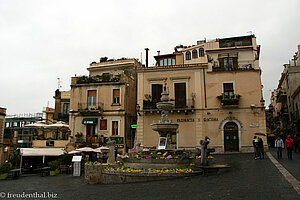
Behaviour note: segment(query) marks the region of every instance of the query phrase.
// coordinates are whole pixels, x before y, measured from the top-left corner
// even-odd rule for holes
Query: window
[[[88,100],[87,98],[88,102],[88,107],[96,107],[96,97],[97,91],[95,90],[89,90],[88,93]]]
[[[222,58],[219,58],[219,62],[220,66],[221,67],[225,69],[225,71],[229,71],[236,70],[238,68],[237,63],[237,57],[226,57]]]
[[[230,98],[234,96],[234,94],[233,83],[223,83],[223,87],[224,95],[225,97]]]
[[[175,62],[175,58],[163,58],[165,59],[160,59],[159,62],[159,66],[168,66],[175,65],[176,61]]]
[[[10,123],[8,122],[6,122],[6,128],[10,127]]]
[[[18,122],[13,122],[13,127],[18,127]]]
[[[120,104],[120,89],[113,89],[113,104]]]
[[[175,107],[178,108],[182,108],[186,107],[186,83],[176,83],[174,84],[175,90]]]
[[[163,66],[163,59],[161,59],[160,62],[159,66]]]
[[[161,94],[163,89],[163,85],[161,84],[152,84],[152,108],[156,108],[156,103],[161,101]]]
[[[107,130],[107,120],[105,119],[101,120],[100,121],[100,130]]]
[[[194,58],[198,58],[198,55],[197,50],[194,49],[192,52],[192,56],[193,60]]]
[[[199,50],[199,57],[204,57],[204,50],[205,49],[201,48]]]
[[[111,121],[111,135],[114,136],[118,136],[119,134],[119,121]]]
[[[191,55],[190,51],[187,51],[186,54],[186,60],[191,60]]]
[[[69,105],[71,104],[67,103],[64,103],[63,106],[63,115],[68,115],[69,113]]]
[[[176,60],[174,59],[172,59],[172,65],[176,65]]]

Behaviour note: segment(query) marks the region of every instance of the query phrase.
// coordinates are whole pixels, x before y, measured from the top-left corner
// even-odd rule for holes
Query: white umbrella
[[[104,150],[109,150],[109,148],[104,146],[102,146],[95,149]]]
[[[94,152],[94,149],[90,147],[84,147],[82,148],[77,149],[74,151],[85,152]]]
[[[24,127],[35,128],[47,128],[48,126],[45,121],[39,121],[37,122],[32,124],[28,124],[24,125]]]
[[[69,154],[73,154],[80,153],[80,151],[74,150],[67,153]]]
[[[57,122],[53,124],[48,125],[47,127],[52,128],[59,128],[57,129],[62,128],[69,128],[69,125],[64,122],[60,121]]]
[[[106,151],[110,149],[107,147],[101,146],[103,147],[99,147],[95,149],[94,148],[94,152],[101,153],[104,151]]]

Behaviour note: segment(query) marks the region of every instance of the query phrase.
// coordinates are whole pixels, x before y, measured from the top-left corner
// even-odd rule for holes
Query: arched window
[[[191,60],[191,55],[190,51],[187,51],[186,54],[186,60]]]
[[[195,59],[193,58],[198,58],[197,50],[194,49],[192,52],[192,58]]]
[[[204,50],[205,49],[201,48],[199,50],[199,57],[204,57]]]

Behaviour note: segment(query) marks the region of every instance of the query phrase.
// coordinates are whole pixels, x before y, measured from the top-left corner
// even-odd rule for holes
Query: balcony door
[[[233,83],[223,83],[223,89],[225,98],[233,98],[234,94],[234,92]]]
[[[186,107],[186,83],[176,83],[174,84],[175,90],[175,107],[178,108],[182,108]]]
[[[89,109],[95,109],[96,107],[96,99],[97,91],[95,90],[88,90],[88,92],[87,105]]]
[[[161,101],[161,96],[163,95],[161,95],[163,91],[163,85],[161,84],[152,84],[152,108],[156,108],[156,103]]]
[[[234,152],[238,152],[239,150],[239,142],[238,131],[238,127],[236,123],[233,122],[229,122],[225,124],[224,129],[224,147],[225,151]]]

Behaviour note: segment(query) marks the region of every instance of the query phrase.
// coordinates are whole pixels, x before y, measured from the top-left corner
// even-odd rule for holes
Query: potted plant
[[[7,179],[9,170],[10,170],[11,166],[11,164],[7,162],[1,165],[0,166],[0,180],[3,180]]]

